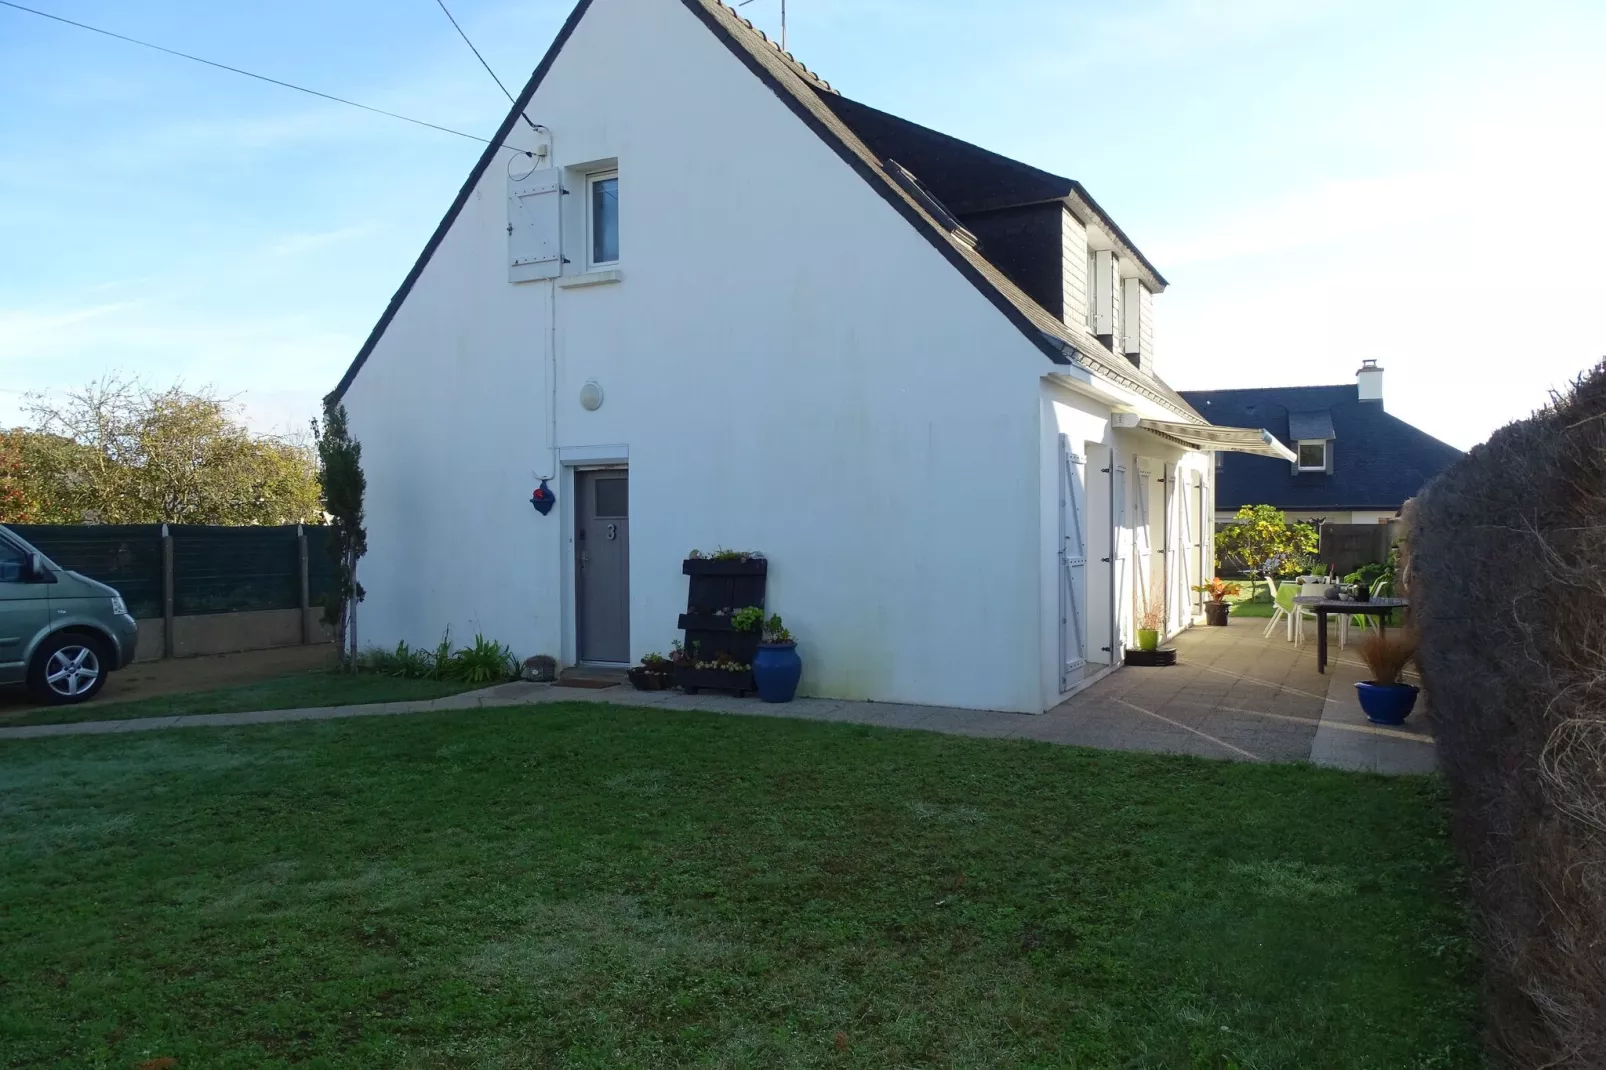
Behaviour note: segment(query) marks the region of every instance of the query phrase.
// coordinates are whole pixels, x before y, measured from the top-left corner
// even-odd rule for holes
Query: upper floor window
[[[588,268],[612,266],[619,261],[618,171],[594,173],[587,176],[587,194]]]
[[[1326,471],[1328,443],[1323,439],[1313,441],[1299,441],[1297,451],[1297,465],[1299,471]]]

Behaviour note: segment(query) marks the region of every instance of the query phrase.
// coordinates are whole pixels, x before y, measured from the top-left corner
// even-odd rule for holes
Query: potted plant
[[[1360,652],[1370,671],[1372,679],[1355,683],[1359,701],[1370,722],[1388,725],[1401,725],[1412,711],[1420,688],[1399,681],[1399,674],[1416,653],[1415,639],[1407,632],[1395,632],[1390,634],[1371,634],[1361,643]]]
[[[640,665],[631,668],[626,675],[638,691],[655,691],[666,690],[674,685],[675,662],[657,653],[649,653],[642,658]]]
[[[752,665],[757,694],[762,701],[780,703],[789,702],[794,698],[801,674],[802,667],[794,639],[779,615],[772,615],[760,625],[761,637]]]
[[[1140,610],[1137,616],[1137,631],[1138,649],[1142,651],[1153,651],[1158,648],[1163,616],[1162,609],[1151,601]]]
[[[1228,625],[1229,605],[1225,598],[1240,594],[1242,589],[1240,584],[1216,577],[1200,585],[1196,585],[1191,588],[1194,592],[1206,594],[1208,598],[1204,606],[1207,624],[1211,626],[1224,626]]]

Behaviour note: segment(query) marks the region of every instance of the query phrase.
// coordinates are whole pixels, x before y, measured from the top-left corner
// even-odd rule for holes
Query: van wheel
[[[47,637],[36,650],[27,675],[27,685],[32,698],[41,704],[64,705],[84,702],[95,696],[104,685],[109,666],[104,643],[95,637],[68,631]]]

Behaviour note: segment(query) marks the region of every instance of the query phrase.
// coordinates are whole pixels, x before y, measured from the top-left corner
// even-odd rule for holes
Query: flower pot
[[[641,666],[630,668],[627,675],[634,687],[640,691],[657,691],[666,690],[674,686],[674,677],[672,673],[651,671]]]
[[[1388,725],[1398,725],[1403,723],[1412,711],[1419,692],[1416,686],[1405,684],[1378,684],[1368,681],[1356,682],[1359,704],[1371,722]]]
[[[1142,651],[1153,651],[1158,648],[1159,640],[1159,634],[1158,630],[1142,629],[1137,629],[1138,649]]]
[[[759,644],[752,662],[753,677],[759,698],[765,702],[782,703],[791,701],[795,695],[802,669],[801,660],[796,651],[796,643]]]
[[[1207,625],[1225,627],[1228,623],[1230,605],[1224,601],[1206,601],[1204,607]]]

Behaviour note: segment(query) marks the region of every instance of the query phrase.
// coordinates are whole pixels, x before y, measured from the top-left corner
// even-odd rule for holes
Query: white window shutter
[[[1071,452],[1068,436],[1061,434],[1059,438],[1060,538],[1060,646],[1062,653],[1061,691],[1067,691],[1080,680],[1081,670],[1086,662],[1086,627],[1083,619],[1086,605],[1086,573],[1085,458]]]
[[[1122,352],[1130,357],[1141,354],[1141,327],[1142,307],[1141,294],[1142,282],[1136,278],[1129,278],[1122,281],[1123,292],[1121,305],[1122,319]]]
[[[1129,522],[1127,507],[1126,467],[1116,464],[1112,455],[1112,594],[1112,647],[1110,653],[1110,664],[1117,665],[1121,663],[1126,640],[1128,617],[1123,608],[1129,601],[1128,559],[1130,555]]]
[[[1133,521],[1134,556],[1133,591],[1133,608],[1136,616],[1149,606],[1150,594],[1150,578],[1152,574],[1152,541],[1150,529],[1149,493],[1150,473],[1146,470],[1137,469],[1133,503],[1135,509]]]
[[[556,168],[537,169],[519,180],[509,177],[508,222],[510,281],[517,282],[554,278],[561,274],[562,262],[561,237],[561,171]]]
[[[1094,296],[1094,313],[1093,334],[1100,336],[1110,336],[1117,333],[1116,310],[1117,301],[1116,290],[1118,283],[1118,261],[1112,250],[1098,250],[1093,254],[1095,265],[1095,281],[1092,285]]]

